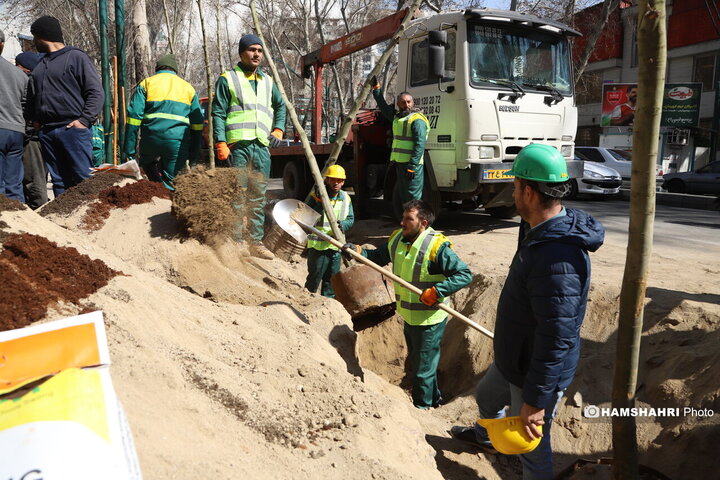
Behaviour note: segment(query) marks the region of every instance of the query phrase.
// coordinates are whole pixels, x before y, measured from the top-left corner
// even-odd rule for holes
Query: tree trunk
[[[207,118],[208,122],[208,152],[210,169],[215,169],[214,145],[213,124],[211,110],[212,110],[213,94],[214,94],[212,81],[207,39],[205,25],[202,0],[197,0],[197,5],[199,13],[199,18],[202,36],[202,44],[203,48],[205,65],[208,96],[208,114]]]
[[[616,360],[613,385],[612,404],[614,408],[632,408],[635,404],[640,344],[648,269],[652,248],[655,205],[655,165],[657,156],[660,118],[666,67],[666,23],[665,0],[646,0],[638,3],[638,25],[637,40],[639,65],[638,76],[638,99],[633,131],[633,162],[631,180],[631,195],[628,248],[621,292]],[[612,417],[613,451],[613,478],[617,480],[638,479],[638,454],[635,417]]]
[[[150,37],[146,12],[146,4],[145,0],[136,0],[132,13],[133,29],[134,64],[135,66],[135,84],[139,83],[140,81],[149,76],[150,56]]]
[[[171,29],[171,25],[166,0],[162,0],[163,9],[166,22],[166,26],[168,38],[168,43],[171,54],[175,54],[174,43],[174,34],[173,36],[174,29]]]

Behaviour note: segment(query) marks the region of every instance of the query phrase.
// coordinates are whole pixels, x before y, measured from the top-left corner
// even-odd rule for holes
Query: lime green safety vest
[[[430,228],[426,228],[412,244],[408,252],[406,243],[401,242],[402,236],[402,231],[398,230],[392,234],[388,243],[389,254],[393,264],[393,273],[404,280],[413,284],[422,290],[429,288],[446,279],[443,274],[428,274],[431,252],[436,251],[444,242],[448,241],[446,237]],[[432,325],[442,322],[448,314],[435,306],[428,306],[421,302],[419,296],[399,284],[395,283],[396,310],[409,325],[418,326]],[[447,304],[448,298],[439,298],[438,302]]]
[[[268,137],[270,133],[273,119],[273,111],[271,102],[273,86],[273,80],[269,75],[259,74],[257,78],[257,92],[254,91],[245,73],[239,66],[235,66],[233,70],[226,71],[221,75],[226,78],[231,96],[230,106],[226,121],[226,133],[227,143],[231,144],[240,141],[251,141],[256,139],[265,146],[269,145]]]
[[[411,160],[415,143],[412,135],[411,124],[416,120],[420,119],[427,123],[428,128],[426,131],[426,141],[429,134],[429,130],[430,124],[426,117],[420,112],[416,112],[401,118],[397,117],[393,120],[392,128],[393,132],[393,138],[390,161],[400,163],[407,163]],[[421,155],[419,164],[423,164],[423,157]]]
[[[331,200],[335,217],[338,221],[342,221],[346,219],[349,213],[350,205],[351,201],[349,195],[341,189],[338,194],[339,198],[335,200]],[[309,234],[308,236],[307,247],[319,250],[325,250],[329,249],[338,250],[338,248],[326,241],[320,239],[320,237],[315,234]],[[332,236],[332,230],[327,215],[323,214],[321,218],[315,226],[316,229],[331,236]]]

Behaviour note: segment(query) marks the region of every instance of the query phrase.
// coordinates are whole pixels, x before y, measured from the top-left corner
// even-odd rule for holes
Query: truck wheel
[[[494,218],[501,219],[509,219],[514,218],[517,214],[517,210],[514,204],[509,206],[502,206],[487,208],[484,210]]]
[[[307,183],[305,171],[298,160],[293,160],[286,163],[283,170],[283,185],[284,191],[288,198],[293,198],[303,200],[305,195],[307,192]]]
[[[437,190],[433,190],[426,177],[423,192],[423,199],[429,204],[433,211],[435,215],[435,220],[437,220],[441,215],[443,205],[441,193]]]

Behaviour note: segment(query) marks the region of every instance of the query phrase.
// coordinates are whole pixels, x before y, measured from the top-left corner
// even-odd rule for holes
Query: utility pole
[[[112,148],[108,148],[108,145],[112,145],[112,142],[108,140],[111,135],[112,128],[111,109],[111,103],[112,99],[110,82],[108,44],[107,29],[107,0],[99,0],[99,15],[101,58],[101,63],[102,83],[105,94],[105,100],[103,110],[103,124],[105,139],[105,163],[114,163],[112,157],[113,153]]]

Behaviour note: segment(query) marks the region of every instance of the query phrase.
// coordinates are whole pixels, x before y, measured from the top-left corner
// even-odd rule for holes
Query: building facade
[[[658,161],[664,172],[686,171],[698,168],[709,162],[712,127],[715,107],[715,92],[720,68],[720,2],[713,0],[666,1],[667,15],[667,60],[666,83],[697,83],[702,92],[699,107],[699,121],[694,125],[683,128],[661,126]],[[601,126],[603,84],[622,83],[632,84],[638,81],[638,69],[636,39],[637,7],[630,2],[621,2],[620,7],[611,13],[608,23],[595,43],[595,47],[577,87],[576,93],[579,118],[576,145],[585,145],[632,150],[632,126]],[[575,18],[576,26],[585,35],[575,42],[573,54],[577,62],[588,40],[587,36],[596,22],[602,5],[598,4],[578,13]]]

